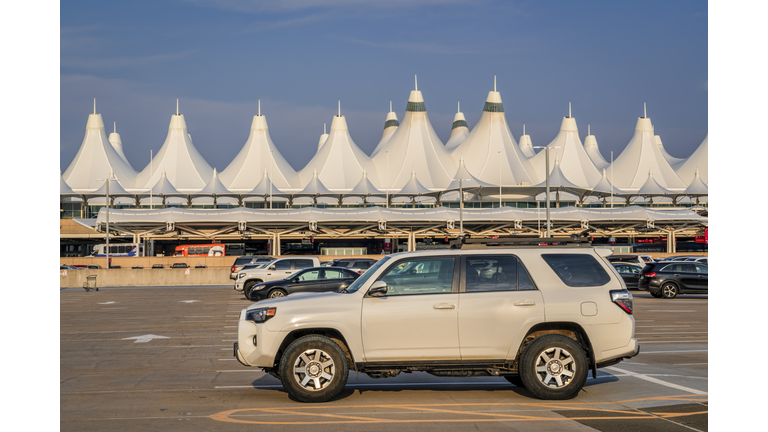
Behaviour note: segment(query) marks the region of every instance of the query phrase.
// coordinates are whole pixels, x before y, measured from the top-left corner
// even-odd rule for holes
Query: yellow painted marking
[[[563,421],[594,420],[613,420],[622,419],[633,420],[663,418],[671,418],[707,414],[707,411],[684,413],[647,413],[643,412],[592,408],[593,405],[622,403],[626,402],[670,400],[675,401],[707,402],[706,393],[694,398],[689,395],[661,396],[614,402],[579,403],[575,402],[559,403],[550,402],[498,403],[414,404],[355,405],[317,406],[259,408],[233,409],[208,416],[213,420],[236,423],[271,425],[301,425],[346,424],[396,423],[478,422]],[[495,413],[485,413],[448,409],[457,406],[463,407],[482,406],[511,406],[545,408],[563,410],[574,410],[579,409],[616,415],[604,417],[576,417],[572,418],[532,416]],[[354,416],[316,412],[320,410],[335,409],[349,409],[352,408],[391,408],[455,414],[471,417],[469,418],[443,419],[386,419],[374,417]],[[231,416],[249,411],[278,414],[284,414],[290,416],[311,416],[338,419],[326,421],[289,421],[285,422],[248,420],[233,418]],[[497,418],[477,418],[477,416],[495,417]],[[383,411],[382,415],[392,414]]]

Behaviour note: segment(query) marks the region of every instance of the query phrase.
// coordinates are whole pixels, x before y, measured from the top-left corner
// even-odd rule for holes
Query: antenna
[[[523,135],[525,135],[525,124],[523,124]]]
[[[114,133],[116,133],[116,120],[114,123]]]
[[[326,123],[324,123],[324,134],[328,133],[326,131]]]
[[[392,112],[392,101],[390,101],[390,112]]]
[[[588,135],[591,135],[590,126],[588,123]]]
[[[258,101],[258,115],[261,116],[260,111],[260,98]]]
[[[418,91],[417,79],[417,75],[415,73],[415,90]]]
[[[340,99],[338,102],[338,116],[341,117],[340,110]]]
[[[571,102],[569,102],[569,116],[567,117],[571,118],[572,114],[571,116]]]
[[[494,92],[496,92],[496,75],[494,75]]]
[[[458,103],[458,113],[462,112],[460,110],[460,100]]]
[[[642,117],[647,118],[646,105],[646,103],[644,103],[644,116]]]
[[[94,110],[93,114],[96,114],[96,100],[94,97],[94,102],[93,107],[94,105]]]
[[[177,97],[176,115],[179,115],[179,100]]]

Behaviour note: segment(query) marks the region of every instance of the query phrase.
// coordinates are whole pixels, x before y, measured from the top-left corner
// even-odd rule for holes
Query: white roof
[[[120,156],[107,138],[101,114],[93,113],[88,118],[84,139],[74,159],[62,176],[65,182],[75,191],[93,191],[102,186],[110,172],[114,172],[117,178],[127,186],[131,187],[136,179],[137,174],[130,164]]]
[[[464,114],[460,110],[460,105],[457,113],[455,114],[449,138],[445,145],[446,149],[450,151],[458,146],[469,134],[469,129]]]
[[[661,186],[654,178],[652,170],[648,175],[647,179],[645,182],[636,193],[639,195],[664,195],[673,193],[673,192]]]
[[[668,153],[664,147],[660,135],[654,135],[654,138],[660,150],[662,155],[672,168],[676,170],[684,161],[685,163],[685,158],[677,158],[672,156]]]
[[[610,162],[606,161],[600,152],[596,138],[594,135],[592,135],[588,124],[588,136],[585,137],[584,143],[584,147],[586,152],[590,159],[598,170],[601,171],[608,167],[610,164]]]
[[[114,132],[109,135],[108,139],[111,144],[120,157],[126,162],[130,165],[130,163],[127,159],[124,153],[122,144],[120,136],[116,131],[116,122],[113,124],[114,128]]]
[[[696,171],[698,171],[702,180],[706,183],[708,183],[708,137],[707,135],[700,145],[687,160],[686,160],[677,168],[676,173],[684,183],[690,183],[692,180]]]
[[[567,188],[582,189],[584,188],[570,181],[569,180],[562,170],[561,163],[557,158],[554,162],[554,166],[549,176],[549,182],[550,188]],[[547,181],[545,177],[545,180],[534,186],[538,187],[546,187]]]
[[[502,185],[517,185],[525,183],[532,184],[540,180],[537,176],[532,165],[519,148],[507,124],[500,93],[494,90],[489,92],[480,120],[460,145],[454,149],[451,153],[457,163],[462,157],[469,172],[482,181],[497,185],[501,182]]]
[[[563,118],[558,134],[547,147],[560,147],[551,149],[549,156],[551,171],[554,167],[552,161],[556,159],[561,161],[560,167],[567,180],[583,188],[588,188],[596,184],[601,178],[600,173],[588,155],[579,137],[576,119],[569,115]],[[530,159],[539,181],[545,180],[546,151],[542,150]]]
[[[168,221],[180,223],[220,222],[225,221],[235,222],[240,221],[252,222],[277,221],[291,223],[312,221],[323,222],[375,222],[383,220],[388,221],[458,221],[460,210],[455,208],[402,209],[375,207],[344,209],[303,208],[291,209],[255,209],[239,207],[231,209],[179,209],[171,208],[150,210],[146,209],[110,209],[110,223],[130,223],[135,224],[156,222],[164,224]],[[630,220],[645,221],[649,220],[662,221],[707,221],[706,217],[701,216],[688,209],[674,210],[658,210],[637,206],[614,208],[586,208],[568,207],[551,209],[551,216],[553,220],[577,222],[583,220],[595,221]],[[489,209],[464,209],[464,221],[532,221],[541,220],[543,213],[534,208],[530,209],[505,207]],[[91,227],[105,222],[105,209],[101,209],[96,219],[76,219],[77,222]]]
[[[525,133],[525,124],[523,124],[523,134],[520,138],[519,147],[522,153],[528,158],[533,157],[536,153],[533,148],[531,137]]]
[[[317,172],[314,172],[312,177],[307,185],[299,192],[295,193],[295,195],[331,195],[335,192],[330,191],[322,182],[318,177]]]
[[[279,194],[284,193],[278,189],[271,181],[266,170],[265,170],[261,180],[259,182],[252,190],[246,193],[248,195],[260,195]]]
[[[319,150],[329,137],[329,134],[326,133],[326,126],[324,123],[324,130],[323,135],[322,133],[318,142],[318,150]]]
[[[145,190],[157,183],[163,171],[165,171],[168,179],[179,192],[196,192],[203,188],[212,175],[213,169],[205,160],[195,147],[188,132],[186,123],[183,115],[177,113],[172,115],[166,139],[162,146],[153,159],[140,173],[136,181],[135,188]]]
[[[608,178],[607,169],[602,169],[602,176],[599,182],[592,188],[593,194],[613,194],[617,195],[627,193],[613,185],[612,184]]]
[[[65,181],[64,182],[63,176],[60,175],[60,195],[79,195],[73,191]]]
[[[204,188],[199,191],[194,195],[223,195],[227,194],[230,195],[232,194],[220,180],[218,176],[216,168],[214,168],[213,173],[211,178]]]
[[[184,195],[179,192],[170,182],[167,178],[165,171],[163,170],[160,178],[151,189],[151,195]],[[144,194],[149,195],[150,191],[148,191]]]
[[[698,169],[695,173],[694,178],[686,189],[684,193],[694,195],[704,194],[708,194],[708,187],[701,178]]]
[[[337,114],[333,119],[329,136],[327,140],[305,167],[299,173],[300,187],[305,188],[315,174],[326,188],[338,191],[350,191],[356,186],[365,170],[374,184],[378,184],[379,179],[376,171],[376,167],[372,160],[356,145],[349,133],[345,117]]]
[[[346,195],[358,195],[365,196],[363,195],[385,194],[376,188],[370,181],[367,176],[367,172],[363,170],[363,174],[357,185]]]
[[[451,176],[456,170],[456,164],[436,134],[429,120],[421,91],[413,90],[410,95],[402,123],[389,140],[373,158],[384,186],[379,189],[400,189],[410,180],[410,173],[414,171],[421,184],[430,189],[437,190],[445,188],[451,182]]]
[[[395,113],[391,110],[391,101],[390,103],[390,112],[387,114],[384,127],[380,141],[372,153],[370,157],[373,158],[386,144],[398,128],[400,124]]]
[[[220,174],[220,178],[227,188],[233,191],[248,191],[254,188],[261,179],[264,171],[268,171],[276,186],[282,189],[291,189],[300,187],[297,173],[285,159],[272,141],[269,132],[266,117],[259,112],[253,119],[249,136],[243,147],[234,159]]]
[[[403,187],[397,194],[406,195],[420,195],[432,192],[420,183],[416,177],[415,171],[412,171],[411,176],[407,183]]]
[[[124,189],[118,180],[114,177],[114,173],[110,172],[108,178],[112,179],[109,184],[109,196],[133,196],[134,194],[129,192]],[[86,195],[102,196],[106,196],[106,179],[98,190],[89,193]]]
[[[487,187],[498,186],[483,181],[473,176],[467,169],[462,158],[461,158],[457,171],[454,175],[452,181],[446,190],[450,190],[462,188]],[[462,180],[461,186],[459,180]]]
[[[629,143],[622,152],[614,161],[613,165],[614,185],[629,191],[638,190],[646,181],[649,172],[654,172],[655,179],[662,188],[683,191],[686,185],[673,170],[662,154],[655,140],[653,127],[649,118],[645,117],[639,117],[636,126],[635,132]]]

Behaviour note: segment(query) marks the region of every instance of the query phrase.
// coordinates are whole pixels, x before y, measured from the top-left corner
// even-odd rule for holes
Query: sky
[[[605,159],[617,158],[632,136],[637,118],[643,115],[643,103],[669,154],[687,158],[708,134],[708,2],[522,1],[395,0],[376,2],[357,0],[286,0],[282,2],[218,0],[133,1],[127,2],[71,1],[60,3],[60,169],[65,172],[81,145],[94,97],[109,134],[116,124],[128,161],[138,172],[149,164],[151,150],[157,153],[164,141],[177,97],[196,147],[211,166],[223,171],[245,143],[259,99],[275,145],[298,172],[314,156],[324,122],[329,128],[339,100],[354,142],[369,155],[379,142],[390,102],[401,121],[416,74],[432,124],[442,141],[447,141],[458,101],[471,129],[477,123],[495,75],[510,129],[518,141],[524,124],[535,145],[546,145],[557,135],[562,118],[567,115],[569,101],[583,141],[589,124]]]

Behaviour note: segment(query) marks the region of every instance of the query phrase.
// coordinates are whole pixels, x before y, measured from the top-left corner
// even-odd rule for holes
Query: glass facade
[[[406,111],[417,112],[426,112],[425,102],[408,102],[407,105]]]
[[[498,103],[486,102],[484,106],[484,107],[483,111],[490,112],[504,112],[503,105],[502,103]]]
[[[453,130],[454,129],[458,127],[466,127],[468,128],[467,122],[464,120],[456,120],[458,121],[454,121],[451,129]]]

